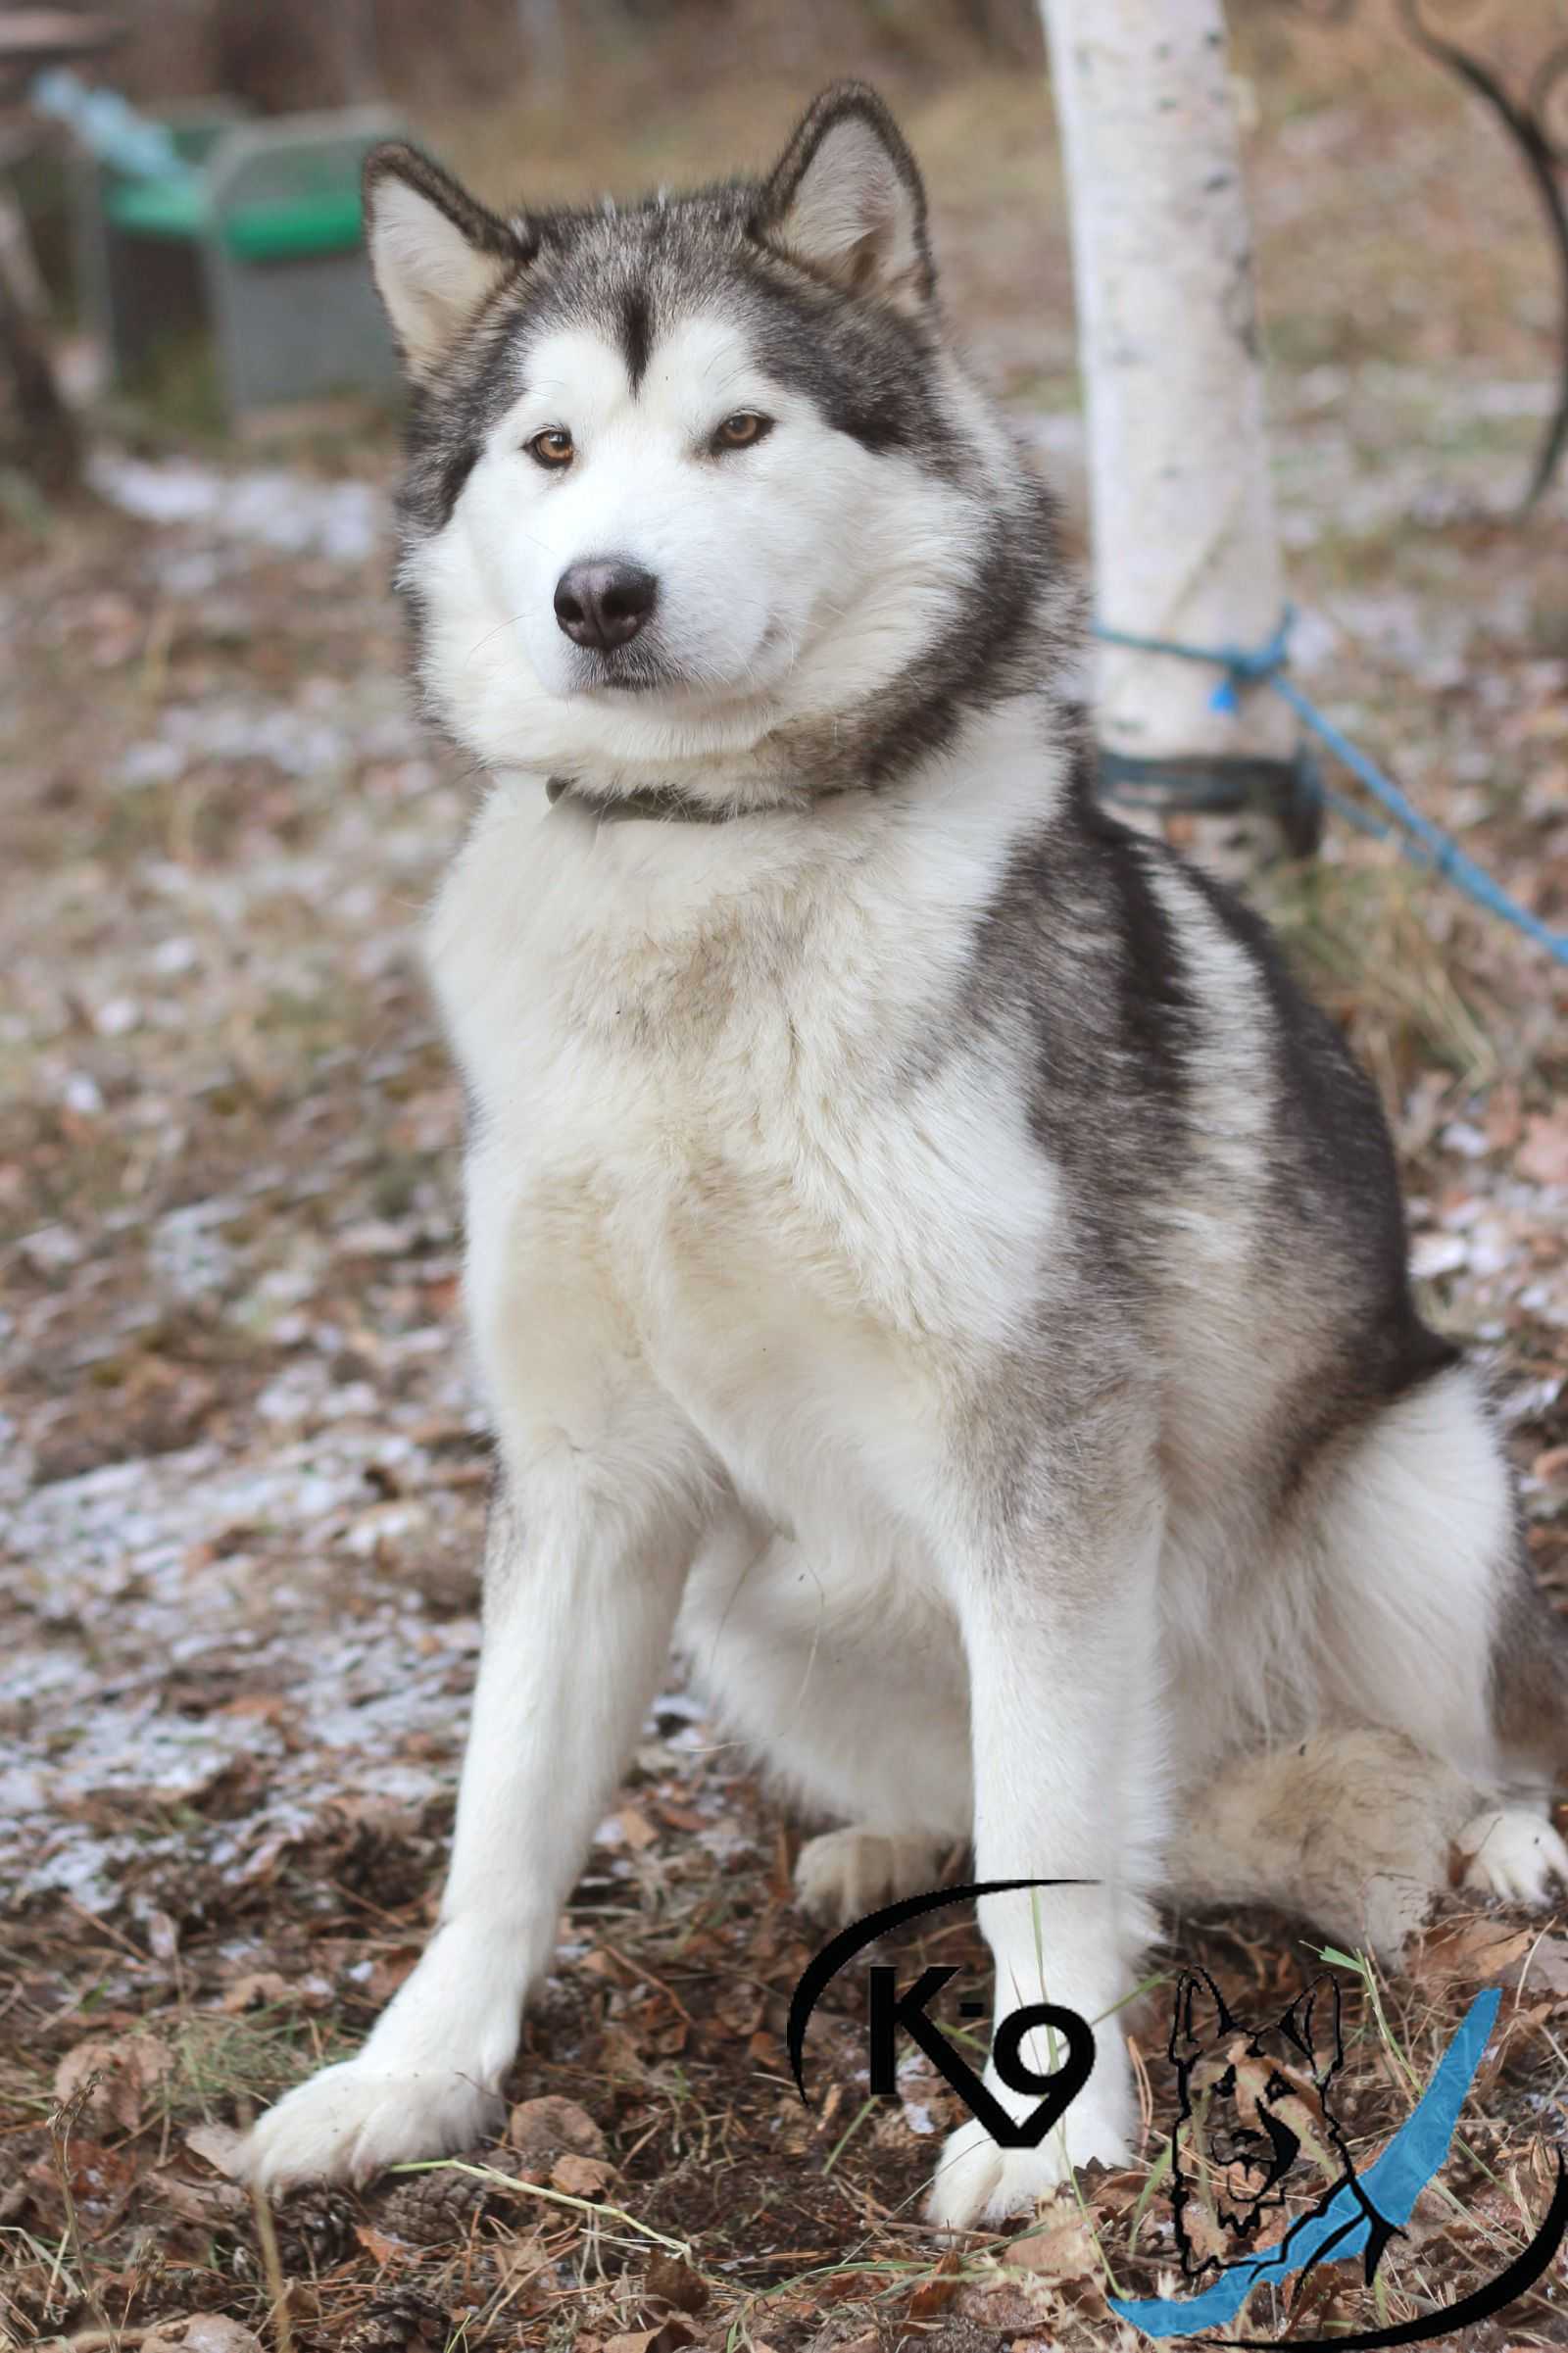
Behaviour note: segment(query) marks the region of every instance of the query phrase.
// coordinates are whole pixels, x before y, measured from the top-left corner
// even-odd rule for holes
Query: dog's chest
[[[924,928],[889,894],[852,875],[812,891],[650,895],[631,860],[565,857],[549,889],[499,893],[499,844],[475,856],[476,835],[444,894],[431,934],[431,966],[478,1110],[478,1148],[470,1154],[470,1300],[477,1322],[500,1310],[511,1327],[547,1296],[551,1317],[607,1315],[658,1380],[710,1429],[759,1405],[814,1413],[835,1397],[936,1392],[1001,1344],[1029,1296],[1049,1210],[1050,1181],[1004,1090],[988,1083],[981,1041],[965,1044],[955,1013],[964,947],[960,920]]]

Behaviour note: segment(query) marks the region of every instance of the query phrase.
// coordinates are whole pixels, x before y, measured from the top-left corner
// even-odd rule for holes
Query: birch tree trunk
[[[1251,256],[1221,0],[1042,0],[1069,191],[1082,369],[1086,396],[1097,613],[1113,628],[1202,643],[1264,641],[1281,613],[1283,583],[1269,472]],[[1217,677],[1204,666],[1102,647],[1099,681],[1100,739],[1108,752],[1125,756],[1290,760],[1296,726],[1288,708],[1267,693],[1247,693],[1234,715],[1209,707]]]

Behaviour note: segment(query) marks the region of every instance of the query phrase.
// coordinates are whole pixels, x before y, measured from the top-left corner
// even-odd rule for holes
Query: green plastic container
[[[363,241],[363,208],[358,185],[303,192],[294,198],[239,206],[220,222],[227,247],[240,259],[258,262],[351,250]],[[124,183],[112,189],[106,206],[111,220],[121,229],[154,237],[191,242],[206,236],[212,224],[211,204],[200,179]]]

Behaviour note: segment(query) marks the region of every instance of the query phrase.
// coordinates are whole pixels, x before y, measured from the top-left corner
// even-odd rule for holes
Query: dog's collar
[[[700,803],[672,785],[648,786],[623,796],[601,795],[585,790],[569,776],[551,776],[547,782],[547,799],[553,805],[564,798],[575,802],[602,821],[634,819],[717,824],[735,815],[752,812]]]

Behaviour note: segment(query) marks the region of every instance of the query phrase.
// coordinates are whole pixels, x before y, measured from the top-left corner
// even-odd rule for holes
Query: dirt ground
[[[789,1902],[793,1824],[672,1674],[564,1917],[557,1967],[524,2034],[506,2136],[452,2167],[255,2208],[227,2172],[235,2128],[322,2057],[351,2047],[413,1963],[434,1908],[476,1644],[475,1579],[490,1464],[457,1322],[459,1097],[415,960],[412,925],[464,823],[473,786],[410,712],[387,576],[391,437],[368,433],[264,458],[147,432],[100,442],[93,500],[9,537],[0,588],[0,1338],[4,1344],[0,1717],[0,2340],[235,2353],[615,2347],[617,2353],[1135,2344],[1105,2296],[1177,2285],[1168,2187],[1173,1979],[1200,1962],[1249,2020],[1277,2014],[1317,1962],[1290,1922],[1228,1916],[1172,1922],[1144,2003],[1124,2016],[1146,2099],[1137,2162],[1059,2195],[1029,2228],[943,2247],[919,2224],[918,2196],[956,2100],[925,2062],[905,2062],[896,2098],[870,2099],[857,1973],[830,1992],[808,2040],[814,2108],[791,2084],[781,2034],[790,1991],[819,1938]],[[1513,509],[1551,392],[1551,280],[1525,186],[1492,126],[1377,24],[1328,30],[1254,9],[1239,43],[1302,681],[1544,917],[1568,926],[1568,486],[1526,520]],[[1411,1191],[1415,1264],[1432,1316],[1480,1349],[1508,1423],[1539,1574],[1568,1590],[1568,987],[1536,951],[1384,850],[1337,826],[1311,868],[1276,865],[1254,885],[1383,1085]],[[819,27],[807,55],[734,64],[644,45],[607,64],[592,108],[518,104],[427,127],[492,190],[627,187],[763,158],[825,73],[867,62],[902,109],[934,186],[938,244],[966,338],[1073,497],[1081,468],[1066,246],[1044,90],[1028,63],[837,54]],[[1322,2272],[1294,2317],[1254,2297],[1251,2332],[1299,2340],[1397,2323],[1494,2278],[1538,2226],[1568,2135],[1568,1934],[1452,1897],[1400,1976],[1338,1958],[1348,2046],[1337,2112],[1362,2159],[1398,2124],[1477,1986],[1501,1984],[1504,2007],[1451,2160],[1367,2293],[1352,2266]],[[1568,2345],[1561,2267],[1457,2342]],[[959,1913],[896,1956],[983,1965]]]

